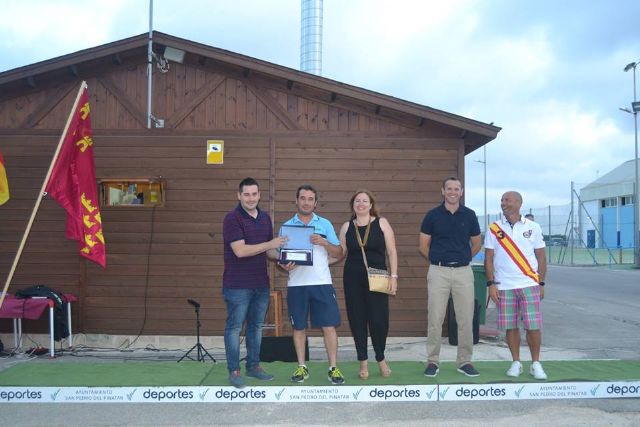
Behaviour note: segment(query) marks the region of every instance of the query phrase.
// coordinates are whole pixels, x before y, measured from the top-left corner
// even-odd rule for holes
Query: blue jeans
[[[247,354],[246,363],[247,370],[253,369],[259,365],[260,350],[263,324],[269,303],[270,293],[270,288],[242,289],[223,288],[223,294],[227,309],[227,317],[225,325],[224,338],[225,348],[228,370],[232,372],[240,369],[240,335],[243,324],[246,320],[246,329],[245,334]]]

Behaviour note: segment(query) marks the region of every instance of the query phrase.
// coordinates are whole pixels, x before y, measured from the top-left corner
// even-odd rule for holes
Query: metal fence
[[[584,203],[580,198],[579,192],[572,189],[572,202],[564,205],[549,206],[538,208],[531,208],[524,210],[523,214],[534,214],[534,220],[540,225],[545,236],[547,259],[550,264],[561,265],[605,265],[614,266],[634,263],[634,253],[633,238],[625,235],[621,238],[621,233],[633,233],[633,219],[630,224],[628,217],[617,215],[611,215],[607,207],[601,207],[599,202]],[[501,219],[503,213],[487,214],[488,222],[484,221],[484,216],[477,216],[484,236],[486,224]],[[483,255],[479,254],[473,261],[479,262],[483,260]]]

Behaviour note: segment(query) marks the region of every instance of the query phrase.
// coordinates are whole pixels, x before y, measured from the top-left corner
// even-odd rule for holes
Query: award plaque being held
[[[280,250],[279,263],[284,264],[292,262],[298,265],[313,265],[313,245],[311,241],[311,237],[315,231],[315,227],[294,225],[282,225],[280,231],[280,236],[288,236],[288,241]]]

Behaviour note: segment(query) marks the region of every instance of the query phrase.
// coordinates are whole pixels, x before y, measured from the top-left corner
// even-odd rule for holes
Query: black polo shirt
[[[473,210],[461,205],[455,213],[448,212],[443,203],[429,211],[424,217],[420,232],[432,236],[429,250],[429,261],[433,264],[456,266],[468,265],[472,260],[470,242],[471,236],[479,236],[481,232],[477,216]]]

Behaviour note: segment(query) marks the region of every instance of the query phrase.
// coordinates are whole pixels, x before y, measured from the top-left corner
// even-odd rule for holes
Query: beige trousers
[[[472,328],[474,305],[474,276],[471,266],[454,268],[431,265],[427,274],[428,297],[428,325],[427,348],[428,362],[439,364],[440,351],[442,339],[442,327],[445,317],[448,300],[450,293],[453,299],[458,327],[458,343],[456,363],[458,367],[471,362],[473,350],[473,335]]]

